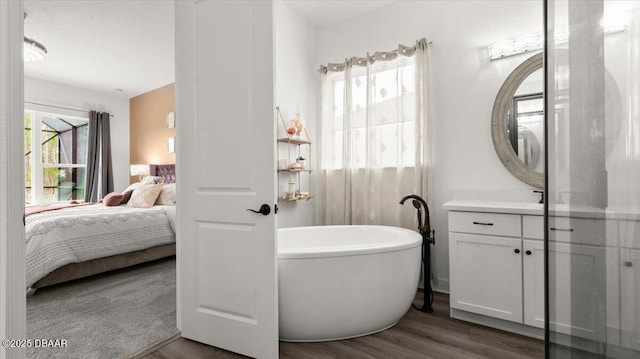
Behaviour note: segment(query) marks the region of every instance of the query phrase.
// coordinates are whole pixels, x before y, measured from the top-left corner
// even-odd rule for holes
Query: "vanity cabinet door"
[[[451,293],[450,300],[452,308],[489,316],[511,321],[522,322],[522,263],[521,238],[485,236],[450,232],[450,244]]]
[[[523,248],[524,252],[523,263],[524,323],[528,325],[544,328],[544,242],[540,240],[523,240]]]
[[[551,243],[549,253],[550,275],[550,305],[551,331],[600,341],[604,339],[605,328],[604,321],[606,311],[604,294],[605,290],[598,288],[606,283],[605,277],[607,265],[614,265],[606,262],[606,248],[582,245],[572,245],[564,243]],[[523,240],[524,324],[544,328],[544,245],[543,241]]]
[[[620,284],[621,306],[621,338],[623,346],[636,350],[640,350],[640,287],[637,282],[640,282],[640,250],[628,249],[620,249]]]

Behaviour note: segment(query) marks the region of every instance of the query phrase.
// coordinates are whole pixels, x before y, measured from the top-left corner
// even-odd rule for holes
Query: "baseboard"
[[[450,283],[448,278],[438,278],[438,284],[436,285],[432,284],[432,288],[434,292],[444,293],[446,294],[450,294]]]
[[[544,340],[544,330],[539,328],[526,325],[523,324],[490,317],[452,308],[450,311],[451,318],[462,320],[489,327],[522,335],[542,340]]]
[[[181,333],[179,332],[173,336],[143,351],[138,353],[131,357],[131,359],[141,359],[150,354],[171,343],[177,340],[181,337]]]
[[[431,284],[432,286],[432,290],[435,292],[450,294],[450,285],[449,280],[450,279],[438,278],[438,283],[437,285],[432,282]],[[418,288],[423,289],[422,281],[420,278],[420,284],[419,282]]]

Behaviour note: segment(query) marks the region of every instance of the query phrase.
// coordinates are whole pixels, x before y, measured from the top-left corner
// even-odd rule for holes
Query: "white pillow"
[[[136,189],[140,184],[141,183],[137,182],[135,183],[134,183],[130,185],[124,190],[121,192],[123,193],[131,190],[132,191]]]
[[[162,189],[163,184],[156,184],[154,185],[141,185],[134,190],[132,194],[131,198],[127,204],[128,207],[145,208],[149,208],[153,206],[160,193]]]
[[[164,181],[163,177],[159,176],[146,176],[142,178],[141,185],[158,184],[162,184]]]
[[[160,193],[155,203],[157,205],[174,205],[175,203],[175,194],[176,190],[175,183],[171,183],[173,184],[164,184]]]

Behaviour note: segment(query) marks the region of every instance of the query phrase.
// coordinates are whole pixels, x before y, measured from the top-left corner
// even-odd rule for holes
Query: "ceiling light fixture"
[[[23,57],[25,62],[29,61],[33,61],[42,60],[46,58],[47,51],[46,47],[37,41],[26,37],[24,37],[23,52]]]
[[[25,62],[30,61],[34,61],[46,59],[47,51],[46,47],[39,42],[25,36],[23,43],[23,58]],[[27,15],[25,12],[22,19],[26,19]]]

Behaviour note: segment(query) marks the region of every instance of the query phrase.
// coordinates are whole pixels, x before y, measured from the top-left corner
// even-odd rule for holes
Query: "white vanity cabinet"
[[[636,249],[621,249],[620,254],[620,281],[621,315],[620,322],[622,346],[636,350],[640,350],[640,287],[638,283],[640,276],[640,250]]]
[[[551,243],[549,252],[550,272],[550,296],[552,303],[551,324],[550,329],[554,332],[572,335],[594,340],[603,341],[606,328],[602,319],[606,316],[603,298],[593,298],[603,295],[603,291],[594,290],[600,283],[604,283],[603,277],[606,273],[601,273],[600,269],[605,267],[606,254],[605,249],[583,245],[571,245],[563,243]],[[523,247],[524,253],[523,262],[524,324],[544,329],[544,243],[539,240],[533,240],[523,239]],[[585,298],[580,302],[582,306],[576,306],[577,298]]]
[[[538,337],[543,336],[544,320],[544,223],[542,205],[526,203],[487,202],[475,201],[449,201],[443,207],[449,211],[450,304],[452,317]],[[603,240],[604,234],[593,229],[603,228],[593,219],[571,219],[557,216],[550,218],[550,227],[556,228],[558,233],[550,247],[551,278],[550,287],[553,312],[550,327],[552,331],[594,340],[604,340],[607,328],[603,323],[608,310],[615,312],[616,306],[609,303],[604,306],[608,298],[594,298],[598,295],[604,296],[605,290],[593,290],[606,283],[608,292],[609,284],[618,282],[606,276],[615,275],[615,271],[609,269],[618,265],[612,250],[603,245],[593,245]],[[638,306],[636,313],[640,313],[640,305],[634,302],[626,304]],[[634,263],[636,270],[640,270],[640,263]],[[638,277],[632,274],[630,280]],[[640,259],[639,250],[636,258]]]
[[[497,318],[518,322],[522,320],[522,272],[521,259],[520,216],[515,215],[460,212],[450,212],[449,219],[450,231],[449,244],[451,294],[450,299],[451,307]]]

